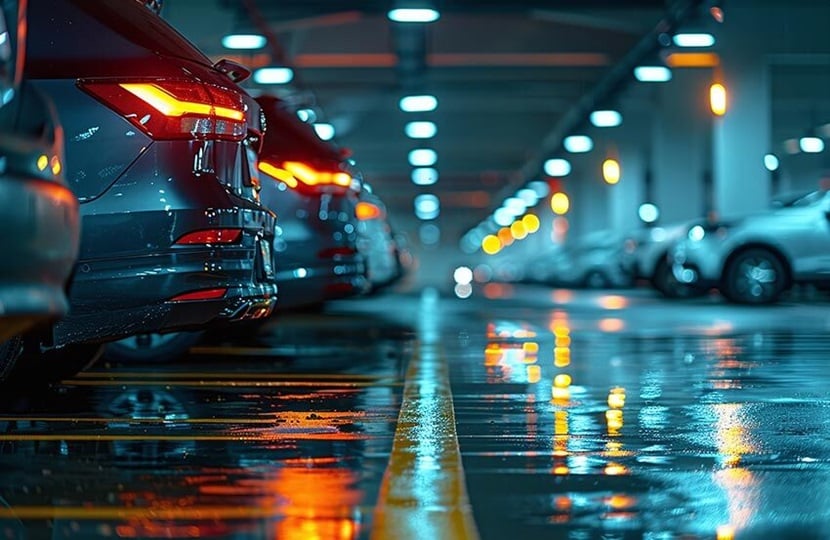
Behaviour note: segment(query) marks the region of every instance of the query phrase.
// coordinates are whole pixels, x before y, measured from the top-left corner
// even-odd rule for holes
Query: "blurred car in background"
[[[391,226],[388,219],[386,206],[367,183],[361,181],[361,189],[353,211],[357,219],[358,249],[366,257],[367,273],[370,285],[370,292],[376,292],[391,285],[402,277],[402,269],[399,262],[398,251]]]
[[[278,215],[278,224],[274,250],[277,255],[276,275],[279,291],[278,311],[322,305],[325,301],[364,293],[368,286],[364,257],[357,249],[358,227],[355,214],[348,211],[360,188],[360,181],[354,178],[341,152],[318,137],[310,125],[302,122],[277,97],[263,96],[257,98],[265,116],[266,130],[258,166],[261,178],[261,197],[263,204]]]
[[[70,187],[79,200],[83,227],[79,259],[69,287],[71,314],[55,325],[53,332],[27,336],[5,357],[25,355],[36,358],[42,367],[25,378],[60,378],[77,371],[94,359],[103,342],[135,334],[198,328],[209,323],[264,317],[270,314],[276,299],[276,287],[270,274],[274,215],[258,203],[249,147],[259,145],[259,106],[235,83],[248,73],[241,67],[221,60],[216,65],[156,14],[139,3],[116,0],[33,0],[29,1],[26,76],[54,101],[66,135],[66,175]]]
[[[706,292],[705,288],[698,287],[693,284],[679,282],[675,277],[668,259],[669,252],[675,243],[685,237],[691,227],[703,222],[703,220],[695,220],[690,222],[686,222],[664,226],[651,227],[638,229],[626,235],[624,246],[624,264],[634,280],[645,280],[666,298],[687,298],[699,296]]]
[[[624,261],[624,241],[621,235],[612,231],[597,231],[577,240],[569,242],[556,252],[550,260],[550,273],[546,280],[547,284],[558,287],[582,287],[595,289],[606,288],[627,287],[633,285],[633,279]]]
[[[704,287],[717,287],[729,301],[746,304],[765,304],[777,301],[782,293],[796,283],[812,283],[824,285],[830,282],[830,197],[826,190],[817,190],[792,200],[775,203],[771,210],[732,220],[696,225],[690,228],[685,238],[676,244],[670,254],[674,274],[678,281]]]
[[[80,230],[77,200],[65,183],[63,168],[63,134],[51,101],[21,77],[25,62],[25,43],[19,40],[25,24],[25,2],[7,1],[0,4],[0,58],[0,154],[2,161],[0,172],[0,257],[0,381],[11,369],[16,358],[12,354],[3,352],[16,350],[20,340],[12,337],[38,324],[50,322],[64,316],[69,308],[65,288],[78,253]]]

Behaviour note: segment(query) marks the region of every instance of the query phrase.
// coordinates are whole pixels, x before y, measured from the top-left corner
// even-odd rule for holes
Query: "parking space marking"
[[[190,521],[275,518],[284,517],[284,508],[268,500],[267,503],[260,506],[231,505],[226,506],[216,505],[171,506],[161,508],[147,507],[70,506],[26,506],[0,507],[0,519],[50,519],[97,520],[125,520],[129,519],[148,520],[183,520]],[[344,513],[343,518],[351,515]]]
[[[474,540],[479,538],[468,499],[455,424],[452,396],[446,362],[432,345],[423,345],[414,354],[407,371],[400,411],[391,454],[384,476],[373,520],[371,540],[411,539],[420,538],[466,539]]]
[[[145,433],[140,435],[66,434],[46,434],[42,433],[24,434],[0,434],[0,442],[7,442],[38,441],[42,442],[55,441],[78,442],[112,442],[135,441],[176,441],[225,442],[255,442],[260,441],[308,439],[323,440],[349,440],[370,439],[370,434],[340,432],[335,429],[322,431],[318,429],[308,428],[290,428],[284,429],[276,428],[269,431],[258,431],[252,434],[168,435]]]
[[[236,377],[243,377],[247,379],[300,380],[341,380],[376,381],[390,378],[385,375],[379,375],[308,373],[277,373],[269,372],[265,373],[247,372],[184,372],[154,371],[140,372],[132,371],[128,372],[114,371],[85,371],[77,374],[73,380],[99,378],[104,379],[125,378],[146,379],[155,378],[178,379],[221,379],[232,380]]]
[[[134,379],[123,380],[119,379],[107,380],[83,379],[72,379],[63,381],[63,384],[71,386],[177,386],[211,388],[277,387],[331,387],[360,388],[376,386],[400,386],[404,384],[399,380],[391,377],[386,380],[380,380],[367,382],[361,381],[335,381],[331,380],[307,381],[253,380],[249,379],[231,380],[194,380],[146,379],[142,380]]]

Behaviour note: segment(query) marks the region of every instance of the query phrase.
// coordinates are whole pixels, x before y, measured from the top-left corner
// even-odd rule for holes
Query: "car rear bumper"
[[[102,220],[122,219],[118,229],[125,235],[144,235],[148,244],[143,253],[136,254],[135,236],[125,239],[123,252],[103,258],[80,258],[70,288],[71,313],[54,327],[55,344],[116,339],[138,333],[165,332],[190,329],[214,322],[230,322],[270,315],[276,302],[277,288],[273,275],[265,270],[273,268],[273,261],[264,262],[271,250],[262,250],[263,245],[270,246],[274,216],[265,210],[237,209],[185,210],[145,213],[132,222],[130,216],[103,215]],[[231,244],[179,245],[171,242],[186,232],[217,228],[241,230],[240,239]],[[84,220],[84,227],[102,228],[93,215]],[[179,300],[177,296],[207,294],[206,298]],[[164,231],[165,239],[158,236],[158,230]],[[112,245],[116,238],[106,239]],[[145,233],[142,227],[153,229]]]
[[[79,232],[78,202],[68,188],[55,182],[33,179],[1,177],[0,185],[0,244],[0,318],[13,317],[18,318],[31,316],[34,320],[60,317],[66,313],[67,305],[64,289],[78,254]]]
[[[369,285],[362,257],[357,256],[310,267],[297,267],[278,270],[276,278],[280,292],[276,310],[283,311],[303,306],[317,304],[330,300],[368,293]]]

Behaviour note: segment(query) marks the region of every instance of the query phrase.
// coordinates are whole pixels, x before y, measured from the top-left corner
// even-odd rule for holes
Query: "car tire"
[[[654,272],[651,282],[655,289],[665,297],[673,299],[692,298],[703,296],[706,292],[704,288],[691,284],[681,283],[675,278],[671,268],[665,259],[661,259]]]
[[[181,332],[162,334],[140,334],[107,344],[104,351],[104,358],[109,361],[124,363],[170,363],[181,357],[204,336],[204,332],[200,331],[193,332]]]
[[[755,305],[774,303],[779,297],[786,287],[786,272],[784,264],[778,256],[769,250],[761,248],[753,248],[739,253],[730,258],[725,269],[722,282],[721,291],[728,300],[737,303]]]

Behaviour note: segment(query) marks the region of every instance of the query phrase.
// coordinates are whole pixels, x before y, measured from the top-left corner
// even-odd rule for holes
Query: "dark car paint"
[[[139,3],[114,0],[31,0],[30,35],[53,35],[33,49],[30,75],[44,91],[55,98],[70,142],[67,169],[72,188],[82,199],[83,234],[80,257],[70,289],[71,315],[54,328],[54,344],[112,339],[136,333],[190,328],[217,320],[233,320],[262,315],[273,308],[277,287],[263,274],[259,242],[272,242],[275,216],[257,203],[243,142],[207,140],[154,140],[82,89],[84,81],[105,76],[143,80],[175,77],[235,89],[236,85],[209,65],[209,60]],[[217,227],[242,228],[242,238],[237,244],[173,245],[186,232]],[[199,289],[227,287],[228,292],[222,300],[170,303],[171,297]],[[239,89],[248,104],[249,126],[258,145],[259,114],[254,101]],[[77,43],[80,23],[93,24],[99,34]],[[147,35],[177,43],[165,50]],[[68,38],[59,31],[74,28]],[[119,54],[130,56],[120,62]],[[97,51],[107,43],[107,51]]]
[[[357,250],[357,226],[354,213],[349,211],[356,199],[355,188],[321,187],[315,191],[291,187],[261,172],[262,188],[260,194],[263,204],[277,213],[278,219],[278,233],[274,243],[276,258],[276,278],[280,288],[280,297],[276,310],[284,310],[306,305],[315,305],[327,300],[364,293],[367,289],[364,258]],[[257,98],[264,114],[266,130],[260,157],[268,162],[301,161],[309,164],[320,170],[337,171],[346,169],[341,152],[318,138],[310,126],[303,123],[276,98],[269,96]]]
[[[65,316],[68,306],[64,288],[77,256],[80,228],[77,200],[65,184],[63,173],[63,137],[54,109],[44,95],[21,79],[25,61],[25,43],[20,43],[18,35],[26,21],[26,1],[12,2],[3,2],[0,14],[1,30],[7,38],[0,49],[0,155],[3,159],[0,180],[0,256],[0,342],[39,323]]]

